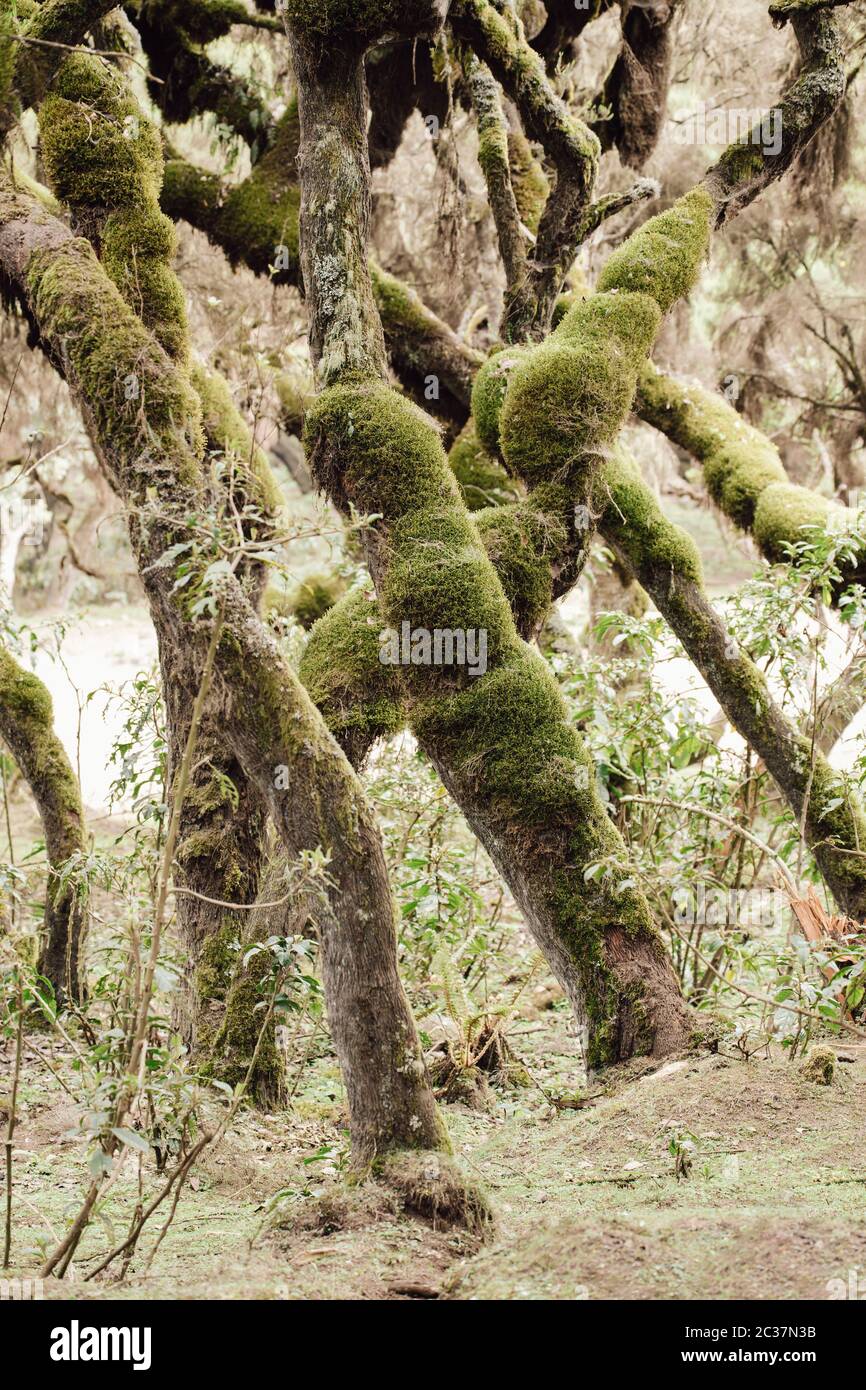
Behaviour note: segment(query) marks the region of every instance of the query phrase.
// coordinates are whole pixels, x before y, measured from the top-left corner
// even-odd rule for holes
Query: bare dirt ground
[[[123,1282],[111,1271],[88,1282],[87,1273],[126,1230],[137,1197],[134,1164],[88,1233],[69,1278],[46,1281],[45,1297],[59,1299],[394,1299],[521,1300],[737,1298],[761,1299],[830,1298],[834,1281],[866,1274],[866,1048],[856,1042],[837,1046],[836,1080],[827,1087],[809,1081],[786,1059],[742,1061],[738,1054],[683,1059],[637,1079],[614,1081],[579,1110],[555,1110],[536,1087],[493,1093],[489,1110],[446,1107],[456,1152],[467,1174],[484,1184],[496,1215],[496,1227],[483,1246],[458,1230],[440,1230],[400,1212],[386,1188],[349,1188],[339,1170],[346,1115],[335,1067],[328,1055],[311,1061],[290,1110],[270,1116],[244,1112],[222,1146],[198,1168],[149,1271],[145,1270],[158,1228],[146,1234]],[[47,1043],[41,1038],[26,1059],[23,1112],[15,1144],[15,1242],[12,1274],[34,1275],[41,1247],[53,1244],[76,1209],[88,1176],[76,1108],[45,1064]],[[536,1079],[561,1086],[577,1063],[563,1014],[556,1006],[513,1039]],[[669,1144],[688,1136],[693,1146],[689,1175],[677,1176]],[[334,1144],[339,1156],[310,1163],[323,1144]]]

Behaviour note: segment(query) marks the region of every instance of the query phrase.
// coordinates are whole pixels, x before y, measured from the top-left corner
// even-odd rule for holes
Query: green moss
[[[345,38],[352,34],[368,39],[383,35],[395,26],[411,30],[413,17],[419,24],[430,16],[429,0],[324,0],[287,0],[282,12],[286,21],[300,32],[315,40]]]
[[[219,977],[224,981],[222,995],[204,995],[204,999],[224,998],[225,1004],[220,1025],[211,1036],[202,1038],[200,1050],[206,1058],[203,1072],[234,1088],[246,1083],[248,1096],[258,1107],[270,1111],[278,1108],[285,1102],[285,1070],[283,1058],[277,1046],[273,1018],[266,1024],[264,1004],[268,996],[268,977],[273,963],[269,952],[264,951],[253,956],[247,965],[242,965],[239,952],[233,952],[233,970]],[[220,966],[225,961],[227,953],[218,946],[217,956]],[[237,924],[228,923],[223,936],[233,932],[237,936]],[[211,982],[199,972],[199,986]]]
[[[238,24],[249,26],[252,18],[251,11],[239,0],[160,0],[159,5],[149,4],[152,22],[164,21],[183,30],[195,43],[207,44],[228,33],[232,26]],[[255,21],[264,27],[268,22],[257,16]]]
[[[479,441],[474,421],[470,417],[449,451],[448,461],[458,482],[463,499],[468,509],[473,512],[488,507],[497,507],[516,500],[517,490],[514,483],[499,463],[488,454]]]
[[[47,174],[56,193],[75,210],[90,238],[100,246],[106,271],[169,355],[185,362],[188,352],[188,330],[184,293],[170,265],[176,247],[174,228],[158,207],[163,168],[161,141],[157,129],[142,115],[122,76],[96,56],[77,52],[65,60],[39,113],[41,142]]]
[[[800,1067],[801,1074],[808,1080],[819,1085],[828,1086],[833,1083],[836,1071],[836,1054],[833,1048],[825,1045],[818,1045],[811,1048],[807,1057]]]
[[[763,433],[746,422],[724,398],[695,384],[677,381],[647,364],[640,376],[638,406],[640,415],[701,461],[710,494],[729,518],[751,532],[763,553],[773,562],[788,558],[788,547],[809,537],[806,528],[826,527],[845,511],[813,491],[790,484],[776,446]]]
[[[229,384],[222,375],[197,362],[191,368],[191,381],[201,401],[203,424],[209,447],[225,456],[231,465],[238,498],[253,505],[269,518],[277,517],[282,507],[282,495],[266,454],[256,443],[233,398]]]
[[[162,145],[155,127],[142,117],[136,101],[129,95],[122,78],[99,59],[82,53],[69,56],[60,68],[51,91],[39,109],[41,148],[47,174],[56,194],[67,203],[111,209],[127,206],[142,207],[157,202],[162,171]]]
[[[664,516],[653,492],[646,486],[636,463],[620,448],[604,463],[595,486],[595,505],[601,516],[601,525],[606,537],[622,551],[637,572],[645,565],[667,568],[680,579],[702,585],[703,578],[700,554],[691,536]]]
[[[661,373],[651,364],[646,364],[639,381],[639,411],[642,417],[657,427],[694,455],[703,464],[706,481],[712,496],[729,517],[743,527],[751,526],[758,500],[766,487],[787,480],[778,452],[769,439],[743,419],[721,395],[707,391],[696,384],[681,383]]]
[[[824,836],[833,846],[848,852],[837,856],[836,873],[854,885],[861,883],[863,878],[862,858],[863,848],[866,843],[866,817],[859,799],[853,794],[844,776],[838,773],[823,756],[815,752],[808,738],[800,739],[800,754],[803,768],[809,772],[810,813]]]
[[[287,612],[293,615],[305,629],[309,629],[335,605],[343,596],[346,590],[346,583],[341,577],[331,574],[313,574],[301,581],[287,598],[286,605]]]
[[[441,442],[428,417],[416,405],[381,382],[355,386],[335,386],[320,394],[306,415],[305,443],[318,478],[340,505],[350,501],[361,513],[380,512],[388,523],[421,500],[453,506],[460,502],[457,484],[446,464]]]
[[[195,987],[198,998],[205,1005],[214,1001],[223,1001],[229,988],[238,960],[239,946],[238,923],[227,917],[219,928],[208,936],[203,943],[195,976]]]
[[[13,88],[13,75],[16,64],[18,46],[13,37],[17,33],[16,8],[12,0],[0,0],[0,124],[5,129],[14,121],[18,104]]]
[[[102,259],[107,272],[118,286],[126,300],[152,331],[171,357],[184,359],[189,345],[185,297],[182,287],[170,264],[175,248],[175,231],[171,221],[155,208],[137,209],[113,212],[106,221],[103,234]]]
[[[481,446],[492,456],[500,456],[500,418],[511,374],[532,350],[516,347],[498,351],[492,354],[479,370],[474,380],[471,405],[477,438]]]
[[[403,622],[425,629],[473,629],[486,632],[488,661],[496,662],[514,627],[497,575],[488,562],[475,527],[469,515],[452,501],[450,506],[415,507],[393,523],[390,536],[391,562],[380,589],[382,606],[388,622],[398,630]],[[426,675],[434,684],[442,685],[442,672],[434,667],[417,667],[416,680],[420,683]]]
[[[370,269],[375,301],[383,322],[423,336],[429,332],[435,320],[414,290],[396,277],[390,274],[373,262]]]
[[[402,695],[393,668],[381,664],[379,636],[385,626],[375,595],[367,585],[360,585],[351,590],[322,616],[314,625],[300,664],[299,676],[335,737],[346,747],[366,750],[375,740],[395,735],[405,724]]]
[[[724,151],[718,162],[718,169],[728,186],[747,182],[763,173],[766,161],[761,148],[762,141],[750,139],[729,145]]]
[[[644,294],[605,293],[576,305],[545,342],[523,357],[511,371],[500,419],[500,447],[509,469],[531,486],[545,479],[569,478],[578,493],[583,479],[597,464],[597,453],[613,444],[633,399],[638,370],[654,338],[661,315],[653,300]]]
[[[552,537],[546,518],[542,517],[530,502],[511,505],[491,507],[477,513],[475,521],[487,552],[495,567],[520,632],[528,636],[536,632],[550,609],[553,597],[552,559],[565,542],[564,528],[559,528],[559,534]]]
[[[772,560],[781,560],[787,557],[786,547],[811,539],[808,528],[825,527],[836,509],[825,499],[808,489],[785,482],[772,482],[762,491],[755,509],[753,528],[754,537],[762,551]]]
[[[508,152],[512,186],[521,221],[533,234],[537,233],[542,213],[546,204],[550,186],[539,161],[535,158],[531,146],[522,131],[508,131]]]
[[[41,250],[30,258],[26,282],[45,338],[61,345],[68,376],[91,410],[100,437],[111,440],[113,453],[126,470],[130,496],[143,502],[161,476],[163,454],[171,460],[165,466],[181,484],[197,486],[200,480],[200,458],[204,447],[199,400],[183,374],[172,369],[154,340],[105,275],[88,242],[74,239],[55,250]],[[149,436],[142,435],[140,402],[127,399],[125,384],[131,376],[137,378],[148,403]],[[92,311],[96,302],[102,307],[99,315]]]
[[[600,275],[597,288],[602,292],[615,290],[645,293],[654,299],[664,314],[694,287],[709,248],[714,203],[708,191],[700,185],[682,197],[668,210],[650,219],[609,257]]]

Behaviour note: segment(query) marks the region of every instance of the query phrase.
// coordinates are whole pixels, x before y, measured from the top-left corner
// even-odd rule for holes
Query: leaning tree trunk
[[[644,896],[630,883],[623,845],[598,794],[591,762],[568,719],[557,684],[539,656],[521,642],[505,595],[460,496],[433,422],[386,385],[384,343],[366,261],[369,173],[366,151],[363,53],[369,34],[342,34],[339,54],[303,26],[295,5],[289,7],[301,120],[301,252],[311,311],[311,344],[324,390],[308,416],[308,443],[316,477],[339,507],[382,516],[369,535],[368,559],[386,621],[393,627],[474,630],[487,633],[489,669],[475,679],[458,668],[409,667],[401,671],[410,719],[420,742],[505,877],[571,1000],[585,1034],[587,1062],[593,1067],[639,1054],[662,1055],[689,1042],[694,1028]],[[597,880],[585,871],[596,862],[607,872]]]
[[[83,943],[86,920],[84,905],[72,885],[60,888],[57,877],[72,856],[85,850],[85,822],[78,780],[54,728],[52,699],[47,689],[34,673],[23,670],[6,650],[0,646],[0,735],[8,746],[32,792],[43,825],[49,869],[44,921],[44,937],[37,968],[51,983],[58,1001],[68,997],[79,1003],[83,996]]]
[[[323,847],[332,857],[316,919],[325,992],[332,1033],[347,1087],[354,1163],[363,1168],[378,1156],[402,1149],[448,1151],[448,1139],[428,1085],[414,1023],[397,971],[394,909],[380,836],[359,783],[235,578],[226,575],[217,586],[222,625],[215,661],[215,688],[224,739],[268,808],[291,859]],[[212,624],[192,621],[174,589],[175,571],[165,558],[172,546],[195,539],[189,523],[209,503],[202,476],[204,445],[200,403],[183,368],[159,345],[177,326],[165,321],[149,331],[112,283],[88,246],[8,178],[0,178],[0,265],[79,403],[114,485],[130,510],[132,539],[157,631],[165,644],[195,646],[201,662]],[[78,153],[87,155],[89,175],[104,167],[96,145],[107,142],[109,202],[130,177],[159,190],[159,146],[118,137],[116,120],[95,121],[89,112]],[[149,223],[149,208],[142,209],[145,224],[121,218],[117,229],[152,262],[167,253],[165,238]],[[138,399],[130,404],[121,387],[130,376],[139,381]],[[70,92],[63,133],[82,112]],[[77,54],[71,76],[98,59]],[[281,767],[287,770],[289,791],[276,773]],[[89,84],[97,80],[87,67],[81,77]]]

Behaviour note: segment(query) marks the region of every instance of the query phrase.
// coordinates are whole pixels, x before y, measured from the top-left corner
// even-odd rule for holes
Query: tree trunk
[[[79,1003],[84,995],[83,954],[86,914],[82,902],[70,886],[59,891],[57,877],[72,855],[85,851],[85,823],[78,780],[53,726],[53,708],[50,693],[36,675],[21,668],[4,648],[0,647],[0,732],[29,785],[43,825],[49,869],[44,921],[44,937],[37,968],[50,981],[59,1002],[68,997]]]
[[[507,599],[462,501],[433,422],[384,384],[385,350],[365,257],[370,183],[365,144],[365,94],[361,53],[348,48],[325,66],[318,44],[292,32],[301,121],[301,256],[311,313],[311,343],[324,391],[306,419],[314,475],[340,508],[383,517],[368,533],[368,561],[386,621],[393,627],[476,630],[487,634],[489,670],[475,679],[458,668],[407,667],[401,671],[411,722],[421,744],[507,880],[573,1004],[586,1037],[586,1060],[591,1068],[640,1054],[662,1055],[689,1042],[694,1027],[645,899],[628,878],[624,847],[597,792],[593,767],[568,719],[558,688],[540,657],[519,640]],[[587,878],[587,868],[598,861],[607,867],[605,879]]]

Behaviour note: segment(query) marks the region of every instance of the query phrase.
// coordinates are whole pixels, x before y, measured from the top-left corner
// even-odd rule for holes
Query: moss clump
[[[189,347],[184,291],[170,267],[175,248],[175,229],[158,207],[164,165],[159,131],[142,115],[122,76],[95,56],[82,53],[69,56],[61,66],[52,91],[39,110],[40,133],[47,174],[56,193],[77,212],[88,235],[101,249],[105,270],[169,355],[185,362]]]
[[[125,298],[155,335],[171,357],[185,358],[188,344],[185,297],[181,284],[170,265],[175,249],[176,236],[173,225],[167,217],[153,208],[113,212],[106,221],[103,239],[103,264]]]
[[[111,440],[113,454],[125,470],[129,497],[143,503],[165,470],[181,485],[197,486],[200,480],[200,459],[204,446],[199,399],[184,375],[171,368],[150,334],[106,277],[87,241],[73,240],[54,250],[39,251],[31,257],[27,275],[28,290],[46,340],[61,344],[67,372],[92,412],[100,437]],[[131,376],[138,379],[148,404],[149,436],[141,434],[140,403],[127,400],[124,384]],[[100,303],[102,313],[94,315],[93,304]]]
[[[224,251],[233,267],[243,262],[258,274],[270,275],[274,283],[297,284],[300,266],[298,225],[300,196],[297,180],[297,159],[299,148],[299,126],[296,102],[292,102],[274,128],[274,138],[265,155],[255,165],[247,178],[234,186],[176,156],[166,162],[161,202],[164,210],[175,220],[183,219],[205,232],[211,241]]]
[[[477,530],[462,505],[458,508],[451,506],[416,507],[393,524],[390,539],[392,549],[391,564],[379,590],[386,620],[398,630],[404,622],[423,629],[463,629],[486,633],[488,662],[495,662],[506,645],[513,630],[511,616],[500,583],[483,550]],[[426,673],[438,687],[443,681],[443,672],[437,667],[417,667],[416,678],[420,683]]]
[[[515,347],[494,352],[477,373],[473,386],[471,406],[476,435],[480,445],[489,454],[497,457],[500,453],[500,418],[511,374],[530,353],[531,349]]]
[[[694,541],[685,530],[671,523],[664,515],[654,495],[644,482],[637,464],[620,448],[604,463],[594,488],[595,507],[601,516],[601,525],[606,537],[624,554],[636,573],[645,567],[667,569],[680,580],[703,586],[703,575],[700,554]]]
[[[227,917],[219,928],[208,935],[203,943],[195,973],[195,989],[197,997],[205,1008],[214,1002],[224,1001],[236,968],[240,948],[238,924]]]
[[[374,1166],[374,1174],[396,1191],[405,1210],[431,1222],[435,1228],[464,1227],[474,1234],[483,1236],[492,1230],[494,1218],[488,1199],[480,1187],[466,1178],[453,1158],[438,1151],[401,1150],[379,1159]]]
[[[162,173],[162,149],[158,132],[150,122],[143,119],[122,78],[99,59],[82,53],[69,56],[60,68],[51,91],[38,110],[42,153],[48,177],[57,195],[66,203],[112,209],[128,206],[145,207],[157,201]]]
[[[776,560],[787,558],[787,547],[810,539],[809,528],[825,528],[835,510],[825,499],[810,490],[784,481],[771,483],[760,495],[754,512],[753,532],[756,542],[769,559]]]
[[[375,302],[383,322],[391,328],[398,327],[423,336],[436,327],[436,320],[413,289],[374,263],[370,267]]]
[[[516,500],[518,494],[514,483],[499,463],[488,454],[479,441],[474,423],[471,416],[452,446],[448,456],[448,461],[457,480],[467,509],[474,512],[486,507],[499,507]]]
[[[362,513],[380,512],[387,523],[415,507],[422,498],[427,505],[461,506],[456,481],[445,463],[441,442],[428,417],[415,405],[380,381],[356,386],[346,385],[331,387],[320,395],[307,414],[304,442],[318,479],[341,506],[351,503]]]
[[[375,595],[367,585],[359,585],[351,590],[315,623],[300,664],[299,676],[332,732],[354,761],[359,760],[377,739],[393,736],[406,725],[402,695],[393,668],[381,663],[379,637],[384,625]]]
[[[332,574],[313,574],[300,581],[286,600],[286,612],[294,617],[307,631],[342,598],[346,591],[346,582],[340,576]]]
[[[430,11],[429,0],[325,0],[287,0],[282,13],[288,24],[309,38],[319,41],[326,39],[346,39],[351,33],[366,41],[384,34],[393,29],[411,31],[429,19]]]
[[[509,377],[500,419],[500,448],[510,471],[520,476],[530,486],[546,479],[569,479],[575,490],[580,490],[584,476],[597,465],[596,453],[613,443],[633,398],[638,370],[657,332],[660,316],[656,303],[645,294],[598,294],[573,308],[549,338],[515,365]]]
[[[564,527],[554,524],[552,535],[549,519],[538,513],[531,503],[519,503],[514,505],[487,508],[476,514],[475,520],[485,548],[497,571],[520,633],[527,637],[533,636],[543,623],[553,601],[553,583],[552,560],[565,543]]]
[[[600,292],[618,290],[644,293],[652,297],[665,314],[693,288],[709,249],[714,202],[707,189],[699,186],[682,197],[668,210],[650,219],[609,257],[599,278],[597,287]]]
[[[648,363],[639,380],[638,409],[640,415],[701,461],[710,494],[729,518],[745,529],[750,529],[763,554],[773,562],[789,559],[789,547],[808,538],[808,528],[825,528],[845,515],[844,509],[810,490],[790,483],[775,445],[763,433],[746,422],[724,398],[693,383],[683,383],[668,377]]]
[[[260,985],[270,967],[270,955],[265,951],[253,958],[249,964],[238,968],[227,993],[222,1021],[207,1048],[206,1074],[234,1088],[246,1082],[248,1097],[261,1109],[271,1111],[284,1106],[286,1092],[284,1060],[277,1046],[273,1021],[265,1022],[264,995]]]
[[[640,415],[694,455],[703,465],[707,485],[715,501],[733,521],[747,529],[752,523],[758,501],[765,489],[776,483],[788,481],[776,447],[759,431],[747,423],[723,397],[691,383],[687,385],[664,375],[651,364],[647,364],[641,374],[638,389],[638,407]]]
[[[801,1065],[800,1070],[805,1079],[819,1085],[828,1086],[833,1083],[836,1071],[836,1056],[833,1049],[825,1045],[818,1045],[811,1048],[807,1057]]]

